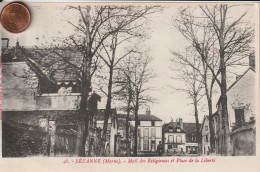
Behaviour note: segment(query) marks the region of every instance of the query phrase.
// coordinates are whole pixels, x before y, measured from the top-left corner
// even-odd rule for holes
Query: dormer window
[[[177,132],[181,132],[180,128],[177,128]]]

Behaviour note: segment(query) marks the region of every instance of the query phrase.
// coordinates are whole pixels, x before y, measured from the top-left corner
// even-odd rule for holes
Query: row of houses
[[[209,116],[205,116],[203,120],[201,129],[202,137],[202,154],[207,155],[211,153],[222,155],[224,154],[224,149],[228,146],[228,155],[240,156],[241,155],[256,155],[256,128],[255,124],[257,112],[257,95],[255,65],[255,56],[250,54],[249,59],[249,68],[245,70],[243,74],[236,77],[236,81],[227,89],[227,96],[228,114],[230,135],[228,136],[230,140],[229,146],[224,143],[224,126],[222,118],[221,108],[220,98],[216,106],[217,110],[212,117],[213,118],[212,122],[214,138],[214,143],[210,143]]]
[[[157,152],[158,145],[162,144],[164,150],[164,154],[169,156],[178,154],[181,155],[189,154],[190,155],[194,154],[198,154],[198,141],[196,133],[196,123],[186,123],[180,118],[178,118],[175,123],[172,119],[169,123],[163,123],[161,119],[154,115],[152,115],[150,110],[148,109],[145,114],[138,115],[139,124],[138,127],[138,135],[137,146],[138,154],[146,156],[158,155]],[[131,148],[133,151],[133,141],[134,137],[133,133],[135,123],[133,115],[130,115],[130,132],[129,139],[131,143]],[[126,115],[122,114],[118,115],[119,121],[126,121]],[[125,139],[126,135],[120,135]],[[125,126],[124,125],[122,129],[120,130],[125,130]]]

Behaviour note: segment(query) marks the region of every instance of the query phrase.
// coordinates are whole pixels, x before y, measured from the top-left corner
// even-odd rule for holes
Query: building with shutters
[[[164,151],[166,155],[187,154],[197,154],[198,152],[198,144],[196,130],[196,124],[194,123],[184,123],[182,119],[180,118],[175,121],[174,123],[172,119],[170,123],[167,123],[162,126],[163,134],[163,139]]]
[[[142,114],[138,115],[139,124],[138,125],[138,152],[156,152],[159,142],[162,141],[162,120],[154,115],[152,115],[150,110],[147,110],[145,115]],[[135,120],[134,115],[131,115],[130,118],[130,124],[134,126],[135,126]]]

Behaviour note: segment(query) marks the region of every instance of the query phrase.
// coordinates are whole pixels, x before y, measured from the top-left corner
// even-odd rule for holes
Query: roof
[[[68,125],[72,124],[71,125],[77,124],[77,119],[79,112],[75,110],[37,110],[35,111],[3,111],[2,114],[2,119],[5,120],[5,119],[14,120],[18,121],[22,123],[34,124],[38,125],[38,122],[41,117],[47,117],[49,116],[51,120],[57,120],[58,123],[62,125],[64,124]],[[96,120],[104,120],[105,110],[106,109],[98,109],[96,117]],[[116,117],[116,109],[112,109],[112,116],[115,117]]]
[[[196,124],[194,123],[184,123],[184,129],[186,132],[186,142],[193,142],[192,139],[192,135],[193,135],[197,136],[196,129]],[[201,124],[199,124],[199,128],[201,128]]]
[[[126,119],[120,118],[118,118],[118,128],[122,130],[126,130]],[[134,126],[130,124],[129,126],[132,131],[134,128]]]
[[[77,124],[77,117],[78,112],[75,110],[42,110],[38,111],[2,111],[2,120],[5,121],[17,121],[20,123],[22,123],[34,126],[38,126],[39,119],[43,117],[50,117],[50,120],[57,120],[57,124],[61,124],[62,125],[64,124],[69,125],[73,125]]]
[[[57,128],[61,133],[66,134],[73,134],[72,131],[67,131],[72,129],[77,131],[78,117],[79,112],[75,110],[37,110],[35,111],[3,111],[2,114],[2,119],[4,123],[11,125],[12,125],[16,123],[18,124],[15,126],[21,125],[25,126],[25,125],[33,127],[38,127],[39,125],[39,120],[44,117],[49,117],[50,120],[56,120]],[[106,109],[98,109],[97,113],[96,120],[104,120],[105,110]],[[116,110],[112,108],[112,113],[113,119],[117,121],[116,114]]]
[[[227,90],[227,92],[231,89],[232,89],[233,86],[242,78],[247,74],[245,73],[249,73],[247,72],[251,70],[254,72],[256,71],[251,67],[249,67],[236,81],[232,84],[231,85]]]
[[[247,74],[245,73],[248,73],[251,69],[254,73],[256,71],[251,67],[250,67],[237,79],[236,80],[232,85],[231,83],[231,85],[227,90],[227,92],[233,88],[241,79],[242,78]],[[221,100],[221,95],[218,100],[217,105],[219,104]]]
[[[202,123],[200,128],[201,132],[204,125],[206,119],[210,120],[209,119],[209,116],[207,115],[205,115],[202,122]]]
[[[213,117],[218,115],[218,111],[217,111],[212,115]]]
[[[105,109],[98,109],[97,111],[96,120],[104,120],[105,114]],[[111,116],[110,117],[118,118],[117,117],[117,112],[115,108],[113,109],[111,109]]]
[[[163,121],[161,119],[153,115],[145,115],[142,114],[138,115],[138,120],[141,121]],[[134,115],[130,115],[130,121],[134,121],[135,120],[135,116]]]
[[[197,135],[196,130],[196,123],[187,123],[183,122],[183,132],[187,133],[186,134],[186,141],[188,142],[192,142],[192,135]],[[174,128],[178,126],[178,123],[177,122],[173,122],[171,123],[173,124],[169,123],[163,124],[163,132],[171,125],[174,125],[173,126]],[[199,124],[200,129],[201,128],[201,124]]]
[[[6,48],[3,50],[2,61],[3,63],[8,62],[28,62],[38,69],[40,69],[41,73],[44,73],[49,80],[59,82],[78,81],[78,73],[75,67],[69,64],[80,64],[80,53],[76,51],[76,49],[69,47],[42,48],[30,47],[22,47],[18,44],[14,47]],[[69,63],[64,62],[69,59]]]

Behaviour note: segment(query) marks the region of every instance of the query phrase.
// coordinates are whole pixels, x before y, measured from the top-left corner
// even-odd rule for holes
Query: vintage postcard
[[[141,171],[146,170],[187,171],[191,168],[196,171],[259,171],[259,95],[259,4],[250,2],[233,3],[217,2],[206,3],[178,2],[70,2],[51,3],[29,2],[25,3],[17,2],[11,3],[0,3],[1,17],[1,120],[0,165],[1,171],[21,171],[82,170],[99,171],[108,170]]]

